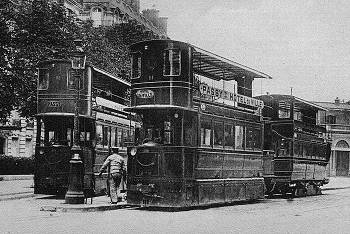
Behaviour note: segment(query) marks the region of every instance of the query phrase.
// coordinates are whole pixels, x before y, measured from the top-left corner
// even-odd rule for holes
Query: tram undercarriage
[[[292,181],[287,181],[279,180],[272,178],[265,178],[266,190],[266,194],[269,198],[273,197],[277,195],[281,195],[284,197],[300,197],[320,195],[322,194],[322,191],[321,186],[325,184],[325,181],[304,180]]]
[[[264,198],[264,183],[263,178],[240,178],[238,179],[205,179],[182,182],[178,181],[160,181],[150,184],[146,183],[130,184],[128,191],[128,204],[139,205],[145,207],[167,207],[171,208],[205,206],[205,205],[226,204],[241,201],[246,201],[262,199]]]

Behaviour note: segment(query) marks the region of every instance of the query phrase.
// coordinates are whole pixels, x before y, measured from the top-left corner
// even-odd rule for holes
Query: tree
[[[1,54],[0,61],[0,121],[5,121],[13,109],[18,110],[23,117],[33,117],[36,113],[36,102],[37,68],[38,62],[50,59],[69,59],[70,53],[74,47],[74,39],[81,38],[85,44],[84,48],[89,63],[124,79],[128,80],[130,72],[130,58],[128,47],[131,43],[141,40],[158,38],[156,36],[143,30],[133,21],[109,27],[102,27],[94,28],[91,22],[79,22],[75,19],[66,15],[66,11],[60,4],[44,0],[0,0],[0,50]]]
[[[4,121],[10,113],[14,107],[18,105],[18,101],[16,97],[16,91],[15,87],[17,82],[16,81],[12,71],[13,63],[11,55],[14,49],[12,46],[12,32],[16,26],[15,20],[18,12],[12,10],[15,9],[15,5],[12,1],[8,0],[4,0],[0,2],[0,61],[0,120]]]

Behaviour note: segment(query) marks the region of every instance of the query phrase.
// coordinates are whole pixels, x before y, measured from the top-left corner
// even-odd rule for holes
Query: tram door
[[[349,152],[345,151],[337,151],[336,154],[336,176],[348,176],[349,170]]]

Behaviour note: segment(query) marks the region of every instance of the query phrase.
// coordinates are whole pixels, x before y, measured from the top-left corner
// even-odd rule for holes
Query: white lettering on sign
[[[262,108],[264,105],[263,101],[253,98],[235,93],[234,93],[213,87],[212,87],[204,83],[201,83],[199,88],[201,95],[210,96],[215,98],[216,99],[223,99],[231,101],[242,104],[248,105],[254,107]]]
[[[59,101],[48,101],[48,107],[60,107],[61,106],[61,102]]]
[[[154,92],[151,90],[139,90],[136,92],[136,96],[139,98],[144,98],[142,99],[151,98],[154,96]]]

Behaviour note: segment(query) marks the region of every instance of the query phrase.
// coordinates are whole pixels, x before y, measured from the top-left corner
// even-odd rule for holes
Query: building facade
[[[130,22],[135,22],[141,30],[153,33],[161,38],[167,38],[167,17],[159,17],[159,11],[155,9],[147,9],[140,12],[140,0],[58,0],[67,10],[70,15],[75,15],[79,19],[84,21],[88,20],[92,20],[95,27],[102,26],[109,26],[116,24]]]
[[[328,135],[332,140],[332,151],[330,160],[329,165],[329,172],[330,176],[350,176],[350,116],[350,102],[341,101],[337,97],[334,102],[315,102],[319,105],[327,109],[328,109],[325,118],[321,118],[323,123],[326,127]]]
[[[19,117],[18,113],[14,111],[11,115],[7,124],[0,125],[0,155],[4,155],[16,157],[30,157],[34,155],[35,146],[36,138],[36,121]]]

